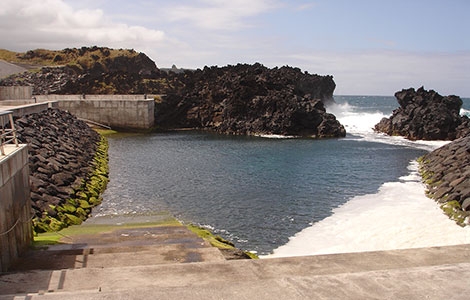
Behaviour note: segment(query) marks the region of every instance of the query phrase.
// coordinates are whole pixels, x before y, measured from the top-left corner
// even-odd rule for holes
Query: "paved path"
[[[0,299],[198,299],[463,299],[469,299],[470,291],[470,245],[387,251],[255,260],[236,260],[226,261],[217,249],[211,247],[182,226],[127,229],[86,237],[75,238],[72,244],[55,246],[41,252],[36,251],[24,259],[14,272],[0,275]]]
[[[7,62],[3,60],[0,60],[0,78],[3,78],[13,74],[20,73],[21,73],[28,70],[27,69]]]

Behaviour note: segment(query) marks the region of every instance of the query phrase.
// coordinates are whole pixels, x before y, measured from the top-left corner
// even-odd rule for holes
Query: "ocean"
[[[109,136],[110,180],[101,205],[93,210],[94,216],[104,216],[126,214],[148,214],[164,211],[170,213],[183,222],[198,224],[231,241],[239,248],[258,253],[262,258],[330,253],[379,250],[470,243],[470,227],[461,228],[446,217],[435,202],[425,197],[424,188],[417,173],[416,158],[445,144],[445,142],[412,142],[405,139],[374,133],[372,127],[383,117],[389,116],[398,105],[394,97],[366,96],[335,96],[336,105],[328,108],[347,129],[347,138],[319,140],[271,136],[255,137],[230,136],[194,131],[142,134],[118,134]],[[462,115],[470,112],[470,99],[464,99]]]

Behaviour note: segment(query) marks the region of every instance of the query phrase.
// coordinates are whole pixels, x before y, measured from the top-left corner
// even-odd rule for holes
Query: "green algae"
[[[220,249],[235,249],[235,245],[231,242],[217,235],[215,235],[210,231],[206,229],[199,226],[192,224],[185,226],[201,238],[209,242],[212,246],[217,248]],[[248,251],[244,251],[244,253],[250,257],[252,259],[258,259],[259,257],[255,254]]]
[[[93,235],[110,232],[123,229],[132,229],[153,227],[166,226],[183,226],[178,220],[168,214],[168,213],[163,212],[157,215],[159,220],[156,219],[149,222],[131,222],[127,223],[125,222],[117,224],[102,224],[84,223],[80,225],[72,225],[59,231],[38,233],[34,237],[33,248],[39,248],[49,245],[53,245],[68,242],[74,238],[74,237],[86,235]]]
[[[422,182],[426,185],[426,189],[425,194],[428,198],[432,199],[439,203],[442,203],[440,207],[444,213],[452,220],[456,222],[459,226],[466,227],[467,219],[470,218],[470,213],[463,211],[461,206],[458,201],[450,198],[448,194],[443,195],[440,199],[435,196],[436,191],[442,183],[441,179],[435,177],[435,173],[428,169],[427,165],[430,164],[430,159],[425,159],[425,155],[417,159],[417,161],[419,164],[419,172],[422,178]]]
[[[62,229],[72,225],[76,225],[80,224],[87,219],[91,212],[91,208],[100,204],[102,200],[101,195],[105,190],[108,182],[108,143],[105,137],[101,135],[101,138],[97,146],[94,157],[91,163],[92,169],[86,178],[84,179],[79,187],[75,188],[75,191],[65,203],[55,206],[51,206],[52,211],[44,212],[41,218],[37,218],[33,219],[33,227],[35,232],[59,231]]]
[[[440,207],[449,218],[454,221],[460,226],[465,227],[466,225],[466,220],[469,216],[469,214],[463,211],[459,202],[455,200],[453,200],[445,203],[440,206]]]
[[[206,229],[199,226],[197,226],[193,224],[186,225],[188,226],[186,227],[190,230],[203,239],[207,241],[213,246],[220,249],[230,249],[234,248],[234,244],[231,242],[222,238],[222,237],[213,234],[213,233]]]

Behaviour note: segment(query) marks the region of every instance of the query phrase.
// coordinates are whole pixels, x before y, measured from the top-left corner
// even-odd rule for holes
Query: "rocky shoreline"
[[[57,109],[49,109],[41,113],[23,116],[15,121],[19,142],[28,144],[30,172],[30,182],[32,206],[35,216],[33,223],[36,232],[51,231],[57,231],[70,225],[79,224],[91,214],[92,207],[100,204],[100,195],[104,190],[108,180],[107,157],[107,141],[84,122],[67,112]]]
[[[214,131],[218,133],[240,135],[255,135],[264,134],[296,136],[305,136],[317,138],[344,137],[346,133],[344,127],[336,120],[335,116],[326,112],[325,105],[334,103],[333,92],[336,86],[331,76],[312,75],[292,67],[268,68],[258,63],[253,65],[239,64],[235,66],[217,67],[206,67],[202,70],[190,71],[176,74],[171,72],[167,77],[167,81],[172,88],[168,89],[161,102],[157,103],[155,119],[157,125],[164,128],[194,128]]]
[[[41,63],[45,66],[33,72],[26,72],[0,79],[0,85],[8,86],[17,85],[28,85],[33,87],[33,94],[147,94],[162,95],[156,105],[155,121],[157,126],[164,129],[190,128],[214,131],[218,133],[240,135],[277,135],[300,136],[318,138],[345,137],[346,131],[333,114],[326,112],[325,106],[334,102],[333,93],[336,86],[332,76],[325,76],[303,72],[298,68],[288,66],[268,68],[259,63],[230,65],[222,67],[215,66],[194,70],[179,70],[175,68],[165,71],[158,69],[155,63],[143,53],[138,53],[133,50],[117,50],[99,47],[84,47],[57,51],[45,50],[34,50],[15,54],[16,62]]]
[[[470,134],[470,121],[468,117],[460,116],[460,110],[463,103],[460,97],[453,95],[443,96],[432,90],[427,91],[422,87],[416,90],[413,88],[407,89],[394,93],[400,107],[395,110],[390,118],[383,118],[379,123],[375,125],[375,130],[390,135],[395,135],[402,136],[411,140],[453,140]]]
[[[420,171],[423,181],[427,187],[427,196],[439,203],[444,212],[459,225],[463,226],[470,225],[470,135],[456,140],[425,155],[419,159],[420,167]]]
[[[465,226],[470,224],[470,119],[465,116],[460,116],[460,111],[463,103],[461,98],[455,95],[443,96],[432,90],[427,91],[422,87],[416,90],[411,88],[394,93],[400,107],[395,110],[390,118],[384,118],[374,127],[375,131],[385,133],[389,135],[399,135],[411,140],[448,140],[452,142],[425,155],[419,159],[421,177],[427,188],[427,196],[439,203],[442,210],[459,225]]]

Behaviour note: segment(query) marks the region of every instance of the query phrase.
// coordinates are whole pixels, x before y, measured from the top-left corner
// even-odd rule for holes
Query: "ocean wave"
[[[420,149],[428,151],[432,151],[450,142],[448,141],[423,141],[425,140],[413,141],[409,140],[403,137],[395,136],[390,136],[380,133],[375,132],[373,128],[383,118],[392,115],[377,111],[364,111],[363,108],[356,107],[346,102],[339,104],[334,104],[328,107],[328,111],[334,114],[340,123],[344,125],[349,136],[354,140],[361,141],[376,142]]]
[[[460,114],[461,116],[465,116],[470,117],[470,110],[469,110],[462,108],[461,107]]]

